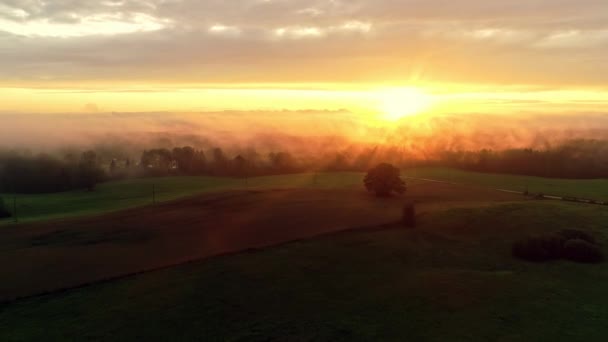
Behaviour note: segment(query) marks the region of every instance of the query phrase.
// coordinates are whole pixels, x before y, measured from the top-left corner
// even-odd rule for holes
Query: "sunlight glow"
[[[430,95],[417,88],[409,87],[403,88],[392,88],[379,91],[377,97],[379,108],[382,112],[385,120],[396,121],[406,117],[421,113],[428,109],[432,104],[432,99]]]
[[[0,80],[0,97],[2,104],[0,111],[26,113],[89,113],[95,106],[99,112],[190,112],[236,110],[243,111],[319,110],[324,111],[346,111],[359,115],[370,124],[384,125],[419,114],[493,113],[500,114],[510,114],[526,112],[605,112],[608,105],[608,90],[600,88],[547,89],[543,87],[515,86],[504,87],[463,84],[428,84],[405,87],[369,84],[361,85],[330,83],[307,84],[289,83],[270,83],[198,84],[184,83],[173,85],[154,83],[90,83],[55,82],[52,88],[37,82],[21,84],[3,84]]]

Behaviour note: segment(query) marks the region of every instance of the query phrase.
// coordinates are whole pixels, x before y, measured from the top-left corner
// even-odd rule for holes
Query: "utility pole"
[[[16,195],[13,199],[13,214],[15,223],[18,223],[18,219],[17,204],[17,199]]]
[[[152,194],[153,204],[156,204],[156,197],[155,184],[153,184],[152,189]]]

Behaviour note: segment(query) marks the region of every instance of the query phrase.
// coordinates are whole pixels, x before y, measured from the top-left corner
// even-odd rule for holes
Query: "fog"
[[[501,114],[425,114],[403,118],[396,122],[383,121],[372,116],[365,116],[343,111],[283,111],[172,113],[103,113],[69,114],[26,114],[6,113],[0,114],[0,149],[51,153],[68,149],[101,149],[118,155],[115,157],[137,156],[145,149],[188,145],[201,149],[221,147],[230,154],[253,149],[260,153],[287,151],[303,157],[338,153],[348,150],[372,147],[394,148],[411,157],[420,159],[431,158],[445,151],[464,151],[485,149],[500,150],[512,148],[524,148],[545,149],[573,139],[605,139],[608,135],[608,115],[601,113],[518,113],[509,115]]]

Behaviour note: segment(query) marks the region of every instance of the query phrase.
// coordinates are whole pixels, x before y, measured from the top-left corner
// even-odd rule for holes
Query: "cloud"
[[[5,0],[0,5],[0,58],[3,62],[0,78],[9,83],[32,81],[45,82],[63,80],[159,80],[221,82],[401,82],[421,77],[431,81],[509,83],[599,85],[608,83],[608,72],[604,61],[608,51],[608,3],[604,0],[522,0],[500,1],[472,0],[451,1],[433,0],[231,0],[122,0],[90,1],[57,0],[51,1]]]
[[[238,27],[234,26],[227,26],[219,24],[217,24],[210,27],[209,26],[208,32],[215,34],[233,36],[238,36],[241,32],[241,31]]]
[[[171,22],[168,20],[161,20],[142,13],[136,13],[126,18],[122,15],[108,14],[100,14],[81,17],[73,16],[71,21],[54,22],[44,19],[28,21],[16,22],[4,19],[0,19],[0,27],[6,32],[28,37],[50,37],[63,38],[88,36],[125,34],[137,32],[158,31],[168,26]]]

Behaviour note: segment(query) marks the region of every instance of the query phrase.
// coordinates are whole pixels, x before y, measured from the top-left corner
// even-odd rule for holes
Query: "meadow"
[[[507,174],[498,174],[474,172],[448,168],[413,168],[404,171],[404,176],[433,179],[468,185],[502,189],[523,192],[527,190],[531,193],[537,194],[542,193],[546,195],[563,196],[570,196],[603,201],[608,201],[608,179],[570,179],[548,178]]]
[[[431,211],[421,215],[417,229],[409,230],[396,226],[339,233],[271,248],[224,256],[64,292],[19,301],[0,307],[0,341],[42,340],[165,340],[250,341],[299,340],[366,341],[372,340],[477,341],[603,341],[608,335],[608,297],[602,284],[608,283],[608,264],[584,265],[563,261],[535,264],[511,258],[510,249],[512,241],[531,234],[574,228],[591,231],[603,244],[606,253],[608,208],[561,202],[527,201],[523,202],[498,202],[483,206]]]
[[[41,221],[51,219],[100,214],[153,204],[154,201],[159,203],[204,193],[241,189],[305,188],[345,188],[360,186],[363,175],[358,173],[328,173],[314,174],[305,174],[283,175],[243,179],[212,177],[177,177],[143,178],[109,182],[99,184],[93,192],[83,190],[49,194],[27,195],[0,194],[5,200],[8,206],[12,211],[13,199],[17,198],[17,208],[19,220],[23,222]],[[0,220],[0,223],[12,223],[12,219]]]
[[[26,222],[100,214],[152,204],[154,199],[157,203],[205,193],[232,190],[294,188],[321,189],[349,189],[361,187],[364,174],[355,172],[339,172],[337,173],[312,173],[258,177],[243,179],[208,177],[180,177],[146,178],[103,183],[98,185],[94,192],[80,191],[73,191],[61,193],[34,195],[16,195],[6,194],[2,195],[10,208],[12,201],[16,196],[19,221]],[[478,173],[446,168],[411,168],[402,172],[407,177],[432,179],[479,187],[496,188],[524,192],[527,188],[530,193],[542,193],[550,195],[571,196],[608,201],[608,179],[586,180],[564,179],[555,179],[514,175]],[[0,225],[13,223],[11,219],[0,220]],[[414,184],[420,181],[411,178],[408,183]]]
[[[608,299],[600,285],[608,282],[607,264],[585,265],[562,260],[537,264],[512,258],[511,243],[527,236],[567,229],[582,229],[594,235],[607,253],[608,207],[556,201],[542,201],[493,189],[520,190],[523,183],[533,192],[601,197],[608,193],[606,180],[566,180],[479,174],[448,169],[425,168],[405,170],[409,188],[405,196],[378,199],[363,190],[361,173],[336,173],[304,174],[238,179],[201,177],[153,178],[104,183],[94,192],[76,192],[20,197],[24,206],[22,221],[17,225],[4,221],[0,248],[0,341],[50,340],[207,340],[211,341],[326,340],[528,341],[533,340],[580,341],[604,340],[607,335]],[[405,230],[399,220],[404,203],[416,203],[418,227]],[[429,182],[417,178],[442,180],[450,183]],[[156,204],[152,204],[152,186],[156,193]]]
[[[384,226],[399,222],[404,202],[415,202],[418,215],[458,207],[478,207],[494,203],[523,200],[523,196],[504,193],[482,188],[471,189],[467,187],[431,182],[411,184],[407,196],[379,199],[365,192],[361,186],[352,189],[322,188],[229,190],[213,192],[136,208],[85,217],[24,223],[4,227],[0,245],[0,302],[80,285],[148,270],[160,268],[227,253],[232,253],[254,248],[262,248],[300,239],[347,230]]]

